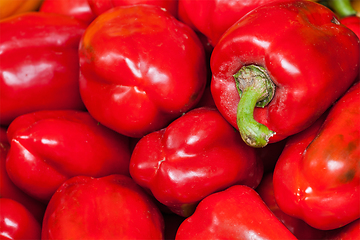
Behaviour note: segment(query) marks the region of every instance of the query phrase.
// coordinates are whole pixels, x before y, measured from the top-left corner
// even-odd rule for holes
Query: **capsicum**
[[[268,172],[263,178],[259,186],[255,189],[265,203],[278,219],[299,239],[305,240],[306,239],[324,239],[324,236],[326,236],[327,231],[323,231],[312,227],[302,220],[298,218],[289,215],[283,212],[279,207],[276,202],[274,194],[273,181],[273,176],[272,172]]]
[[[107,127],[127,136],[138,138],[153,131],[163,128],[173,120],[192,108],[197,104],[203,94],[207,79],[206,75],[205,54],[202,44],[194,31],[189,27],[177,20],[167,12],[156,6],[148,5],[133,5],[114,8],[100,15],[86,30],[80,42],[80,92],[84,103],[89,112],[94,118]]]
[[[18,239],[39,240],[41,236],[41,225],[27,208],[20,203],[14,200],[6,198],[0,198],[0,209],[1,207],[0,216],[0,238],[5,240],[6,239]]]
[[[157,6],[157,7],[165,9],[167,11],[175,17],[177,16],[178,2],[178,0],[87,0],[93,12],[98,16],[107,11],[115,7],[122,6],[128,6],[141,4],[145,4]]]
[[[242,140],[240,136],[215,108],[204,107],[191,110],[171,123],[164,129],[150,133],[139,140],[133,151],[130,162],[130,173],[133,179],[141,186],[151,192],[158,201],[166,206],[175,213],[186,217],[192,214],[196,205],[204,198],[212,193],[222,190],[235,184],[242,184],[254,188],[260,183],[263,172],[262,162],[256,156],[255,149],[246,145]]]
[[[59,186],[66,180],[74,176],[81,175],[96,177],[100,177],[112,174],[118,174],[129,175],[130,147],[128,138],[109,129],[100,124],[92,118],[88,112],[77,111],[73,110],[60,110],[56,111],[41,111],[23,115],[15,119],[10,125],[7,132],[10,143],[10,148],[6,160],[6,169],[10,178],[18,187],[31,196],[44,202],[47,203]]]
[[[321,118],[310,127],[302,132],[290,137],[275,167],[273,178],[274,192],[276,201],[281,210],[287,214],[301,219],[317,229],[328,230],[338,228],[360,218],[360,104],[360,84],[356,83],[344,96],[339,99],[326,116]]]
[[[43,0],[43,1],[39,10],[40,12],[44,12],[57,13],[74,17],[74,18],[78,19],[86,24],[90,24],[96,17],[96,16],[93,12],[89,4],[88,0],[73,0],[69,1],[69,0],[65,1],[51,0]]]
[[[83,110],[84,106],[82,102],[79,90],[79,70],[78,47],[81,36],[85,30],[86,25],[69,16],[57,14],[41,12],[34,12],[17,15],[0,21],[1,36],[0,41],[0,56],[1,60],[0,71],[0,100],[1,104],[0,113],[0,125],[7,125],[18,116],[35,111],[44,110],[70,109]]]
[[[8,142],[6,133],[6,129],[0,127],[0,198],[6,198],[11,199],[17,202],[25,207],[36,219],[39,223],[42,222],[46,207],[47,205],[31,197],[25,193],[14,184],[9,177],[6,168],[6,159],[10,146],[9,142]]]
[[[352,240],[357,239],[360,235],[360,218],[356,220],[340,228],[339,228],[332,230],[327,231],[327,233],[325,237],[322,239],[327,240]]]
[[[244,141],[252,147],[263,147],[269,143],[278,141],[305,129],[313,123],[354,83],[359,70],[360,41],[354,33],[342,24],[333,12],[323,5],[309,1],[285,1],[267,4],[259,7],[247,14],[225,32],[218,44],[214,48],[211,59],[211,69],[213,74],[211,84],[213,98],[218,109],[231,124],[238,129]]]
[[[122,175],[110,175],[99,178],[94,178],[83,176],[73,177],[62,184],[51,199],[46,210],[42,227],[42,239],[160,239],[164,239],[164,221],[160,211],[146,192],[140,187],[129,177]]]
[[[239,1],[219,0],[179,0],[178,15],[180,20],[192,27],[195,30],[200,32],[206,36],[212,46],[216,45],[224,32],[243,16],[252,10],[260,6],[268,3],[277,1],[278,2],[284,0],[243,0]]]
[[[360,38],[360,17],[358,16],[348,16],[346,17],[341,19],[340,22],[344,25],[350,29]]]
[[[192,239],[196,240],[201,239],[254,240],[252,239],[282,239],[293,240],[297,239],[277,218],[270,210],[255,190],[249,187],[241,185],[235,185],[223,191],[212,194],[207,197],[200,202],[194,214],[181,223],[176,235],[176,240],[187,239]]]

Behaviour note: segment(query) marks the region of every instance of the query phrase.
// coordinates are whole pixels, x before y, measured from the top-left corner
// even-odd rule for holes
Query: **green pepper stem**
[[[350,0],[329,0],[328,3],[331,9],[341,18],[343,18],[349,16],[356,15],[357,12],[354,9],[351,4]]]
[[[268,144],[269,138],[276,133],[268,129],[268,127],[255,121],[253,114],[255,107],[265,107],[271,100],[275,91],[275,86],[264,68],[254,65],[249,65],[241,68],[234,76],[239,93],[241,98],[240,99],[237,110],[237,124],[242,138],[247,145],[258,148],[266,146]]]

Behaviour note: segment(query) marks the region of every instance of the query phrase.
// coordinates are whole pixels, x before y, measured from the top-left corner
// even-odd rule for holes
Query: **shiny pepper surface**
[[[333,12],[327,8],[317,3],[309,1],[283,1],[260,6],[246,15],[228,29],[214,49],[212,54],[211,61],[212,78],[211,87],[213,98],[218,109],[231,124],[239,130],[245,142],[254,147],[263,147],[269,143],[278,141],[305,129],[315,122],[354,82],[359,70],[360,40],[350,29],[341,24]]]
[[[92,116],[104,125],[122,134],[132,137],[140,137],[151,132],[162,128],[191,108],[199,101],[205,89],[206,79],[205,53],[202,44],[193,30],[177,20],[167,12],[156,6],[146,5],[136,5],[132,6],[113,8],[98,17],[86,30],[80,43],[80,66],[81,70],[80,83],[80,92],[85,105]]]
[[[314,125],[289,139],[276,165],[273,178],[274,192],[277,204],[283,212],[303,220],[315,228],[326,230],[338,228],[360,218],[360,102],[360,84],[357,83],[332,107],[325,120],[319,119]]]
[[[262,162],[257,159],[255,149],[248,146],[243,142],[240,136],[216,109],[204,107],[191,110],[163,129],[146,135],[137,144],[130,159],[130,174],[138,184],[151,191],[155,198],[174,212],[182,216],[187,216],[191,215],[197,203],[210,194],[222,190],[235,184],[242,184],[254,188],[260,183],[263,172]]]
[[[235,185],[223,191],[212,194],[207,197],[200,202],[194,214],[182,222],[177,232],[175,239],[179,240],[220,239],[234,240],[275,239],[282,239],[293,240],[297,239],[277,218],[270,210],[254,189],[241,185]]]
[[[0,125],[7,125],[18,116],[35,111],[44,110],[72,109],[83,110],[84,106],[80,96],[79,87],[79,70],[78,47],[81,36],[85,30],[86,25],[69,16],[57,14],[41,12],[34,12],[17,15],[0,21],[1,36],[0,41],[0,56],[1,60],[0,71],[0,100],[1,104],[0,113]]]
[[[260,6],[268,3],[277,1],[278,2],[284,0],[206,0],[208,1],[200,0],[179,0],[179,19],[203,34],[207,37],[212,46],[216,45],[225,31],[235,23],[239,19],[252,10]]]
[[[32,214],[25,206],[18,202],[14,200],[7,198],[0,198],[0,239],[6,240],[19,239],[35,240],[39,240],[41,236],[41,224],[35,218]]]
[[[84,112],[68,110],[58,111],[41,111],[23,115],[15,119],[8,128],[8,136],[10,143],[10,149],[7,156],[6,163],[6,169],[10,178],[17,186],[28,194],[47,203],[53,194],[62,183],[68,179],[74,176],[82,175],[94,177],[100,177],[112,174],[120,174],[129,175],[128,169],[130,157],[130,152],[129,139],[107,128],[100,124],[91,117],[88,112]]]
[[[164,220],[158,208],[149,196],[129,177],[122,175],[110,175],[100,178],[94,178],[82,176],[78,176],[70,179],[63,183],[51,199],[45,213],[42,229],[42,239],[46,240],[53,239],[84,239],[88,240],[109,239],[157,239],[159,240],[164,239]]]

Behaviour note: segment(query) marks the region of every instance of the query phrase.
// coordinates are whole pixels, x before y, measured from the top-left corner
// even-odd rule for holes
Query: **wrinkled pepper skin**
[[[78,176],[70,179],[63,184],[56,192],[49,202],[44,218],[42,229],[42,239],[151,239],[164,239],[164,221],[160,211],[145,192],[129,177],[122,175],[110,175],[102,178],[94,178],[82,176]]]
[[[198,108],[190,111],[170,124],[167,128],[145,135],[136,145],[130,160],[130,173],[132,177],[138,184],[151,192],[157,200],[178,215],[187,217],[192,214],[197,203],[210,194],[219,191],[236,184],[242,184],[254,188],[260,183],[263,172],[262,162],[257,161],[255,150],[244,143],[239,135],[217,110],[212,108]]]
[[[257,192],[269,208],[275,215],[294,235],[298,240],[305,239],[323,239],[326,233],[326,231],[319,230],[310,226],[302,220],[288,215],[283,212],[278,206],[276,202],[274,194],[273,181],[273,175],[270,171],[270,173],[265,174],[260,184],[256,189]]]
[[[345,26],[340,24],[334,13],[327,8],[317,3],[309,1],[287,1],[267,4],[259,7],[249,13],[228,29],[214,49],[211,58],[211,69],[213,74],[211,84],[213,98],[218,109],[229,122],[239,130],[245,142],[254,147],[262,147],[269,143],[276,142],[304,130],[317,120],[354,82],[359,70],[359,48],[360,42],[357,36]]]
[[[310,225],[316,228],[326,230],[338,228],[360,218],[360,121],[360,84],[357,83],[332,107],[324,122],[319,120],[312,126],[299,134],[290,137],[275,167],[273,179],[275,199],[278,205],[282,211],[292,216],[302,219]]]
[[[74,109],[79,110],[84,109],[79,90],[79,70],[78,47],[81,36],[85,30],[86,25],[69,16],[49,13],[37,12],[33,12],[14,16],[0,21],[1,36],[0,43],[0,58],[3,59],[0,66],[0,100],[1,104],[0,113],[0,125],[7,125],[18,116],[35,111],[42,110]]]
[[[80,43],[80,66],[81,70],[80,83],[80,92],[85,105],[92,116],[105,126],[127,136],[139,138],[153,131],[163,128],[173,120],[196,105],[205,89],[206,79],[205,53],[202,44],[193,30],[177,20],[167,12],[155,6],[145,5],[134,5],[136,6],[114,8],[96,18],[86,30]]]
[[[178,15],[180,20],[192,27],[203,34],[207,37],[212,46],[215,46],[225,31],[246,14],[252,10],[262,5],[272,2],[278,2],[283,0],[229,0],[179,0],[179,11]]]
[[[251,188],[241,185],[235,185],[223,191],[212,194],[201,201],[196,209],[195,213],[184,221],[179,227],[175,240],[189,239],[221,239],[236,240],[269,239],[297,239],[276,217],[269,209],[257,193]]]
[[[17,118],[12,122],[8,129],[8,137],[11,146],[6,159],[6,169],[10,178],[18,187],[31,196],[42,201],[47,202],[62,183],[71,177],[81,175],[96,177],[100,177],[112,174],[122,174],[129,175],[130,147],[128,138],[109,129],[100,124],[96,121],[86,112],[67,110],[62,111],[42,111],[24,115]]]
[[[63,1],[55,0],[44,0],[39,10],[40,12],[44,12],[57,13],[66,15],[74,17],[79,20],[85,23],[86,24],[90,24],[96,17],[89,5],[88,0],[67,0]]]
[[[39,240],[41,236],[41,225],[29,211],[21,204],[14,200],[6,198],[0,198],[0,239],[7,240],[15,239],[24,239],[31,240],[29,239]]]
[[[26,194],[21,190],[12,182],[7,173],[6,168],[6,160],[7,154],[10,148],[10,145],[7,139],[6,129],[0,127],[0,198],[8,198],[18,202],[24,206],[36,219],[39,223],[42,222],[46,207],[46,205],[39,201],[33,198]]]
[[[90,6],[94,13],[98,16],[107,11],[115,7],[122,6],[128,6],[141,4],[145,4],[157,6],[166,10],[175,17],[177,16],[178,2],[178,0],[88,0],[88,2]]]

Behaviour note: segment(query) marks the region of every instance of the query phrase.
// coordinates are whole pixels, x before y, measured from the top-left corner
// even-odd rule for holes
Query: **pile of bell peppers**
[[[14,1],[0,0],[0,239],[316,239],[360,239],[360,32],[359,1],[343,0],[312,1],[308,0],[258,0],[254,1],[202,0],[34,0]]]

